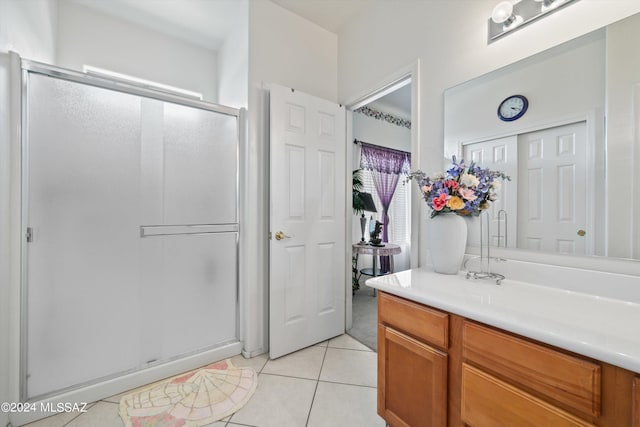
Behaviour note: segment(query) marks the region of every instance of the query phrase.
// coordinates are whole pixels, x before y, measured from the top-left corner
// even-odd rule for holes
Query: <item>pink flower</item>
[[[475,194],[474,190],[469,188],[460,188],[458,191],[461,196],[466,200],[471,201],[472,201],[478,198]]]
[[[454,190],[458,188],[459,186],[458,182],[454,180],[447,180],[443,183],[446,188],[450,188]]]
[[[428,194],[431,190],[432,189],[432,185],[426,186],[426,185],[421,188],[421,189],[424,194]]]
[[[447,197],[447,195],[443,193],[438,196],[439,197],[434,197],[432,200],[433,205],[433,209],[437,211],[441,211],[446,205]]]

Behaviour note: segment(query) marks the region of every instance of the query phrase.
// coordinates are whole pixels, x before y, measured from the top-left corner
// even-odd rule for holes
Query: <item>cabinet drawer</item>
[[[379,322],[391,326],[396,329],[430,344],[445,350],[448,348],[448,314],[424,306],[383,292],[379,292],[378,306]]]
[[[632,427],[640,427],[640,377],[636,377],[633,381],[633,389],[632,408],[633,406],[632,413]]]
[[[463,328],[463,355],[465,359],[506,377],[515,384],[529,388],[582,413],[595,417],[599,416],[601,404],[601,369],[599,365],[554,350],[498,331],[465,321]]]
[[[461,401],[462,421],[468,425],[476,427],[492,427],[496,426],[523,427],[531,427],[550,426],[557,427],[594,426],[527,393],[467,364],[463,364],[462,371],[462,392]]]

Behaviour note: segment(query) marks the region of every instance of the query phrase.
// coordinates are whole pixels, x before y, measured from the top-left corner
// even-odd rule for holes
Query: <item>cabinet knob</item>
[[[581,229],[577,231],[577,235],[583,237],[581,236],[585,236],[586,235],[586,231]]]

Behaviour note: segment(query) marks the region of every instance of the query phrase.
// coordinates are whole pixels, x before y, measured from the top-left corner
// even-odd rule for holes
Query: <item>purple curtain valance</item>
[[[399,175],[410,173],[410,163],[411,157],[410,153],[402,151],[374,145],[361,142],[361,151],[360,168],[375,171],[382,173]]]

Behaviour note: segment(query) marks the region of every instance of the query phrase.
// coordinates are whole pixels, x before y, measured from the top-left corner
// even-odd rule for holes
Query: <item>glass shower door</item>
[[[26,246],[26,279],[26,398],[32,398],[98,381],[231,342],[237,342],[238,225],[237,192],[238,169],[238,117],[34,73],[28,73],[28,121],[25,156],[25,225],[33,232]]]
[[[143,116],[148,113],[154,118],[143,122],[142,150],[144,154],[141,172],[144,190],[141,236],[144,275],[140,278],[143,295],[141,314],[146,318],[145,323],[155,323],[156,329],[148,328],[143,349],[144,361],[167,360],[221,343],[237,340],[237,271],[238,217],[237,204],[238,130],[237,117],[155,100],[143,100]]]
[[[140,100],[135,96],[32,73],[29,79],[27,224],[32,230],[32,241],[27,244],[27,395],[32,397],[130,369],[138,364],[140,349],[140,325],[137,310],[140,298],[138,287],[140,272],[139,226],[141,206],[139,171],[140,167]]]

